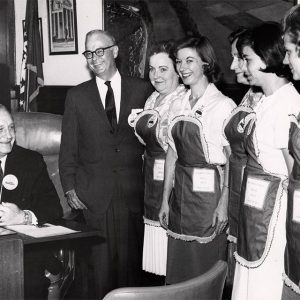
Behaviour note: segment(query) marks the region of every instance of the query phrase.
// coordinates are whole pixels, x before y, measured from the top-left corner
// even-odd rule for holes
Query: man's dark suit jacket
[[[140,79],[121,76],[121,100],[119,120],[116,132],[112,132],[101,101],[95,78],[79,85],[69,90],[66,100],[65,111],[62,128],[62,139],[60,157],[60,175],[63,188],[65,192],[74,188],[79,198],[89,209],[84,211],[86,219],[97,219],[107,210],[114,192],[116,181],[121,185],[123,197],[122,201],[126,201],[130,210],[134,212],[142,212],[143,206],[143,191],[142,160],[143,148],[135,136],[133,130],[128,124],[128,117],[132,109],[143,108],[146,100],[153,90],[149,83]]]
[[[3,187],[1,200],[4,202],[8,202],[16,204],[21,209],[31,210],[36,216],[39,222],[42,223],[57,219],[62,217],[62,210],[56,190],[48,174],[46,165],[41,155],[37,152],[26,149],[16,145],[14,145],[11,152],[7,156],[4,176],[10,174],[15,176],[19,182],[15,189],[9,190]]]
[[[18,184],[16,188],[11,190],[2,187],[2,201],[16,204],[22,210],[29,210],[33,212],[37,218],[39,223],[49,222],[61,218],[63,213],[59,198],[52,182],[48,174],[46,165],[41,154],[21,147],[14,144],[11,152],[7,156],[4,175],[13,175],[18,179]],[[45,269],[53,273],[59,273],[61,265],[53,256],[50,250],[42,247],[33,245],[25,247],[24,258],[24,277],[25,299],[46,299],[48,291],[49,281],[44,275]]]

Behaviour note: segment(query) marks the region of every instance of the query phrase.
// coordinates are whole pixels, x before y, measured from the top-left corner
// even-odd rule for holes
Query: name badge
[[[193,191],[198,192],[203,192],[214,193],[215,191],[215,176],[214,172],[216,172],[212,169],[198,168],[194,168],[193,173]]]
[[[296,190],[294,191],[293,204],[293,219],[291,219],[295,222],[300,223],[300,190]]]
[[[14,190],[18,185],[18,180],[16,176],[11,174],[6,175],[3,179],[2,184],[5,189],[10,190]]]
[[[163,181],[164,179],[164,170],[165,160],[161,159],[156,159],[154,163],[153,172],[153,179],[157,181]]]
[[[250,206],[260,210],[263,208],[266,196],[269,186],[270,182],[263,180],[251,177],[247,177],[245,200],[244,204],[248,206]]]

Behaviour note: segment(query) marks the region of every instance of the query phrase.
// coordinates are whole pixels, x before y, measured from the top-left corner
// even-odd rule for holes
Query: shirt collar
[[[117,70],[110,80],[104,80],[101,78],[97,76],[96,75],[96,80],[98,84],[103,85],[104,85],[106,81],[111,81],[111,85],[114,86],[114,85],[119,83],[120,81],[121,83],[121,76],[118,70]]]
[[[7,155],[3,156],[5,157],[0,158],[1,163],[1,167],[4,173],[6,161],[7,159]]]

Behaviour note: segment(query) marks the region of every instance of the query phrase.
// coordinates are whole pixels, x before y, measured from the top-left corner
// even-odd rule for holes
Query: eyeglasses
[[[94,54],[96,54],[96,56],[101,57],[104,55],[104,51],[116,45],[112,45],[107,47],[102,48],[98,48],[94,51],[90,51],[88,50],[82,53],[85,57],[87,59],[92,59]]]

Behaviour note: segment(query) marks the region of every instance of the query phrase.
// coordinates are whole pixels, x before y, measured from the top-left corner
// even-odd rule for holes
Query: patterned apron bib
[[[237,251],[235,254],[237,261],[242,265],[249,268],[256,268],[260,266],[266,258],[271,247],[280,208],[283,192],[282,181],[287,178],[282,178],[265,170],[259,161],[259,150],[257,146],[256,135],[256,127],[254,119],[248,123],[245,129],[244,141],[246,149],[249,155],[248,161],[244,173],[241,192],[240,216],[238,224],[238,236]]]
[[[294,164],[292,172],[289,179],[288,194],[287,216],[286,229],[287,246],[285,252],[285,270],[284,279],[285,283],[293,289],[296,293],[300,294],[299,283],[300,285],[300,133],[299,122],[293,115],[290,130],[289,150],[294,155]]]
[[[222,174],[220,166],[214,165],[209,163],[209,151],[203,131],[203,126],[199,118],[190,116],[177,116],[170,125],[169,131],[173,137],[178,157],[175,169],[175,182],[173,192],[170,200],[168,234],[175,238],[187,241],[197,241],[201,243],[207,243],[213,240],[216,236],[214,227],[212,227],[212,218],[221,194],[220,183],[221,185]]]
[[[240,197],[242,182],[243,175],[247,160],[247,156],[244,144],[244,129],[254,116],[253,110],[249,107],[243,106],[238,106],[232,113],[228,119],[224,126],[224,132],[226,137],[230,144],[231,150],[231,154],[229,160],[229,188],[228,211],[229,235],[228,240],[236,243],[238,227],[239,212],[240,206]]]
[[[159,113],[155,110],[145,110],[136,117],[135,124],[135,132],[140,141],[147,146],[144,155],[144,174],[145,178],[144,205],[144,216],[146,219],[158,222],[158,214],[161,207],[163,192],[164,166],[166,154],[158,138],[160,119],[161,119]]]

